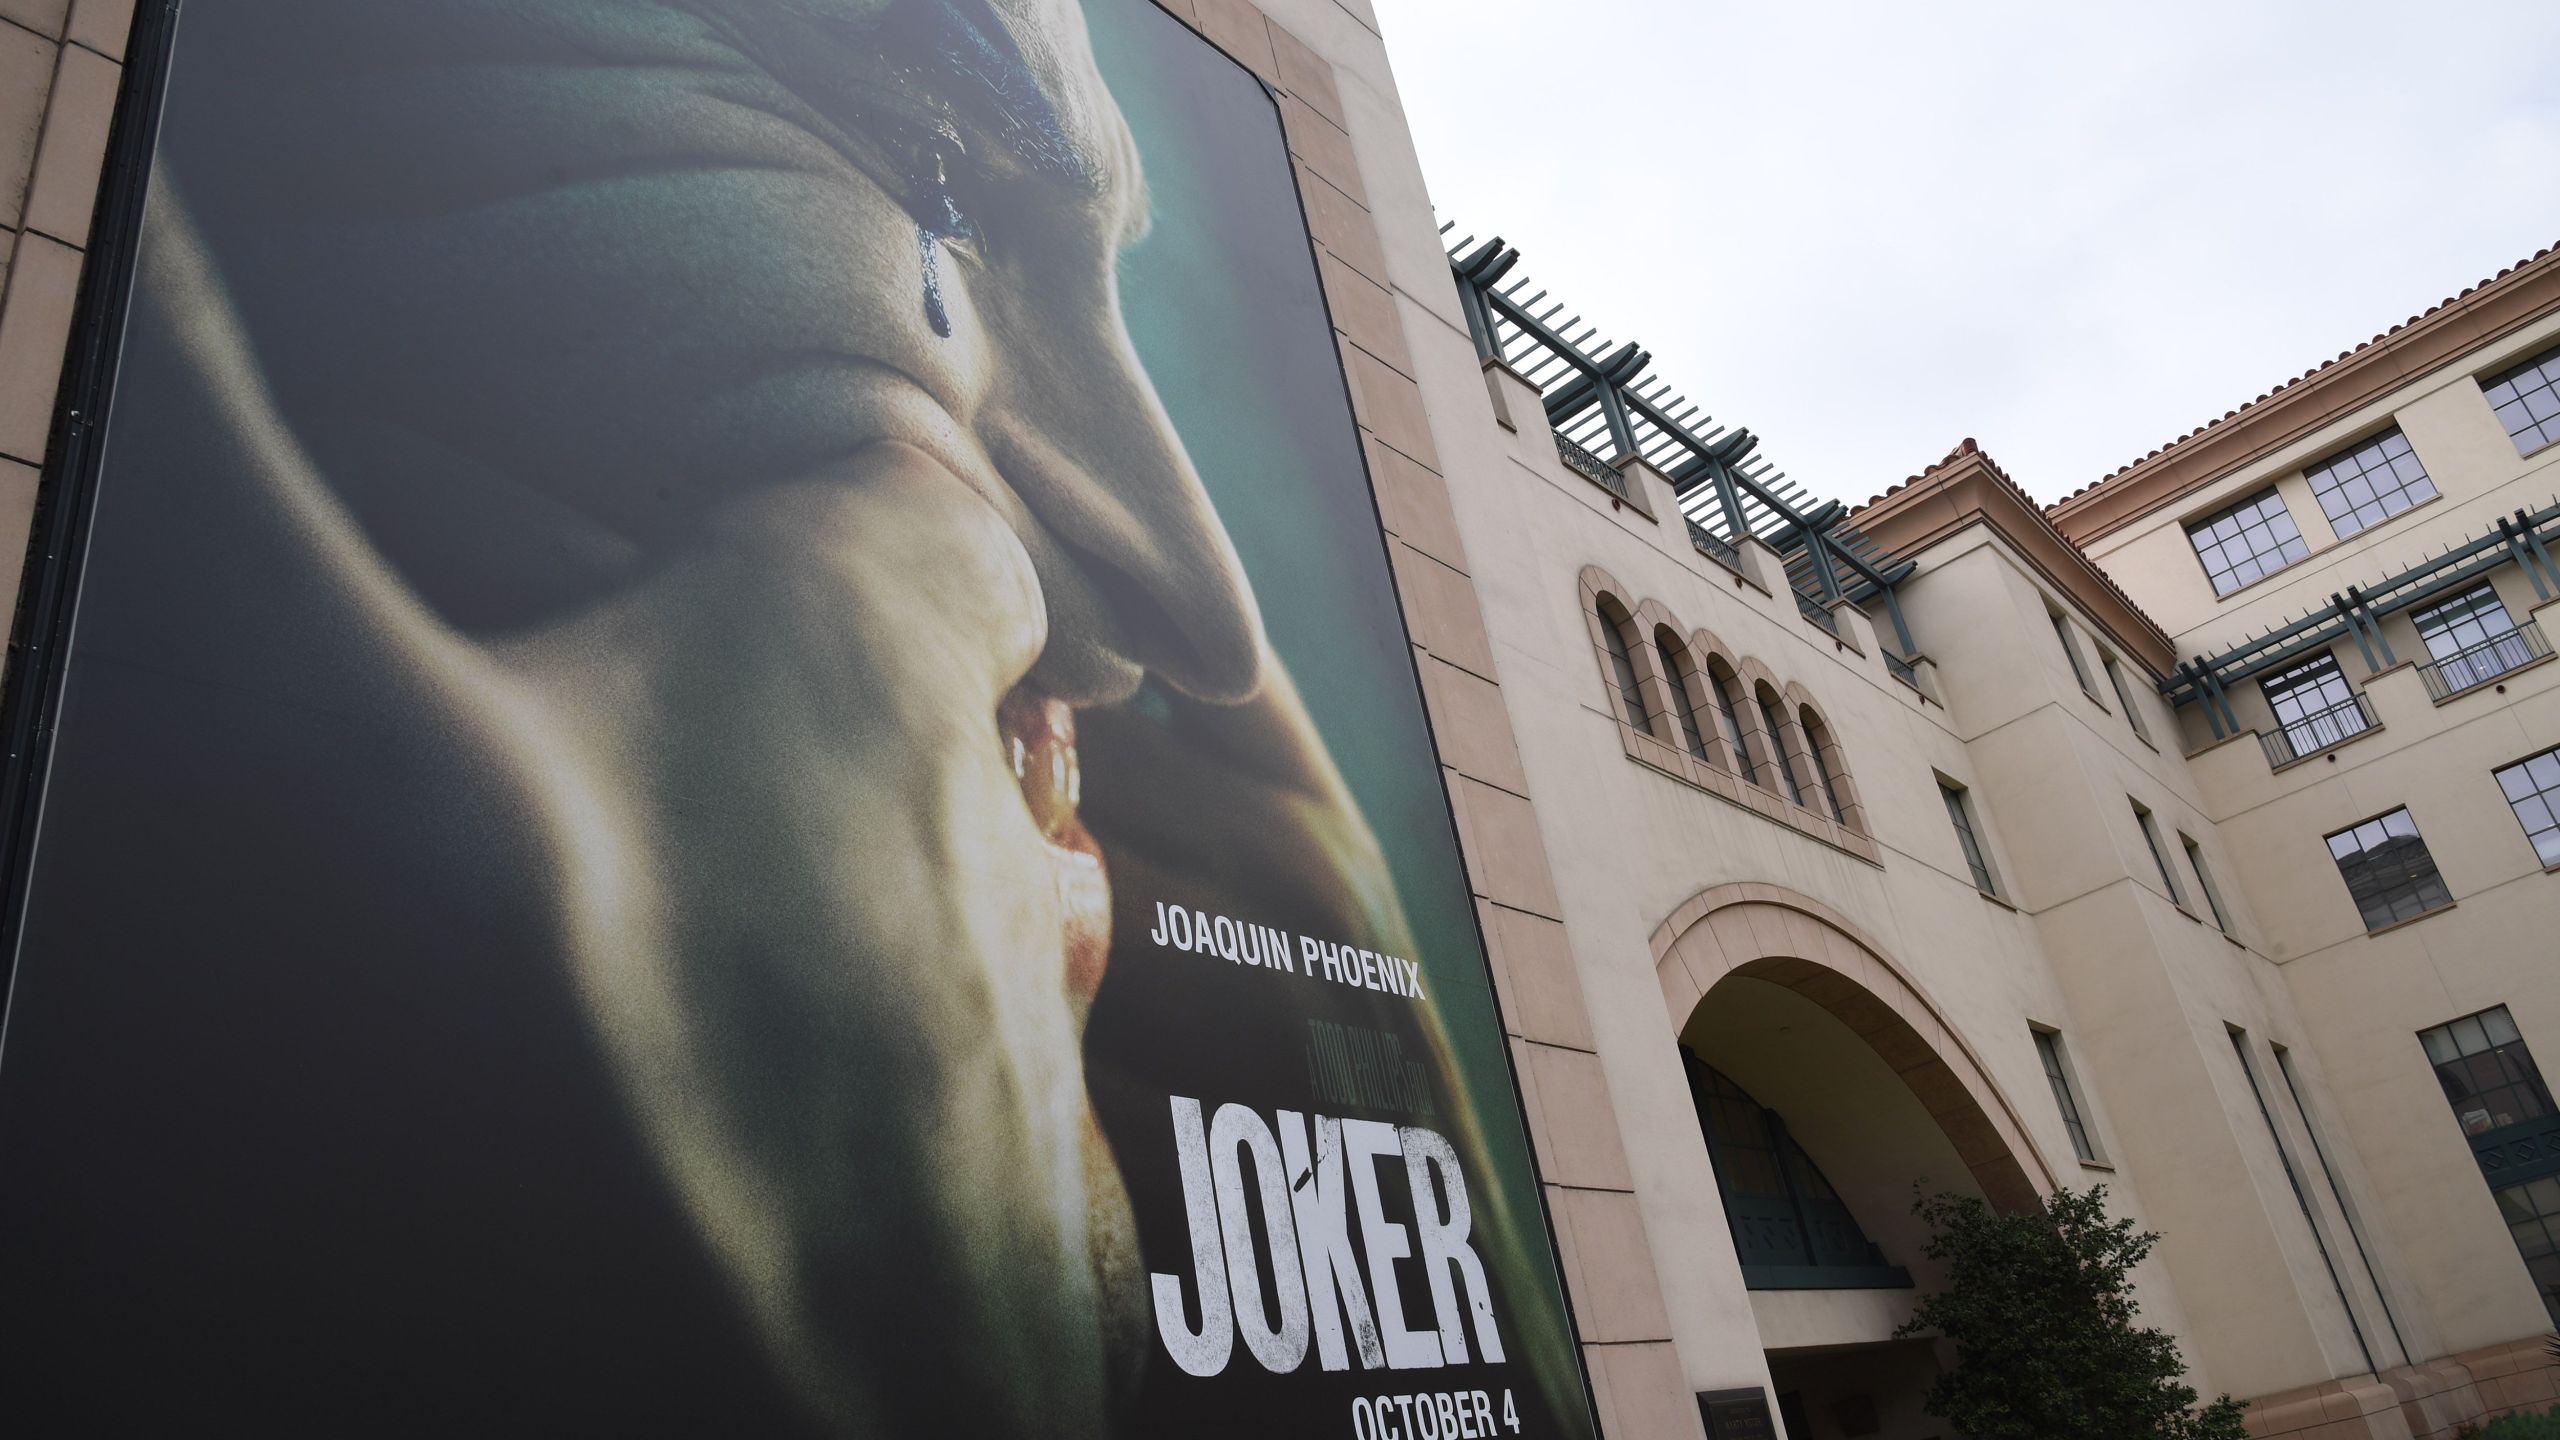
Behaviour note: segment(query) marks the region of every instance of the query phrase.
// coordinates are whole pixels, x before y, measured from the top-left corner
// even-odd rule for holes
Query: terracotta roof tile
[[[2393,337],[2432,316],[2475,295],[2480,290],[2554,254],[2560,245],[2544,248],[2449,297],[2419,313],[2262,394],[2251,401],[2172,440],[2044,508],[2049,510],[2106,486],[2200,436],[2362,352]]]
[[[2024,512],[2037,518],[2046,530],[2075,556],[2140,623],[2148,627],[2164,648],[2175,649],[2165,630],[2075,541],[2055,526],[2043,507],[1972,437],[1966,437],[1941,459],[1854,508],[1847,518],[1853,524],[1865,510],[1904,490],[1970,460],[1977,461],[1983,469],[2014,494]]]

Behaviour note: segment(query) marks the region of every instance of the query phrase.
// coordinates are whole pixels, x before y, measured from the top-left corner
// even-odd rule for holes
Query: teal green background
[[[1388,858],[1432,994],[1483,1130],[1510,1224],[1539,1232],[1518,1237],[1532,1264],[1545,1274],[1553,1333],[1568,1332],[1503,1034],[1358,437],[1278,116],[1246,69],[1183,64],[1177,50],[1204,42],[1146,0],[1086,0],[1099,65],[1137,139],[1153,210],[1152,228],[1122,258],[1123,312],[1142,359],[1238,549],[1277,652]]]

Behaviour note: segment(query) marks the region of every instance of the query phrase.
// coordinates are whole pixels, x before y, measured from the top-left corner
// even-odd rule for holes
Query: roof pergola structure
[[[2176,706],[2201,702],[2211,734],[2218,740],[2242,728],[2226,697],[2230,686],[2291,667],[2352,637],[2371,674],[2399,663],[2380,625],[2382,617],[2458,592],[2504,564],[2517,563],[2542,600],[2560,593],[2560,567],[2555,567],[2549,549],[2554,528],[2560,525],[2560,497],[2538,510],[2497,517],[2491,531],[2368,586],[2350,585],[2332,594],[2328,604],[2212,656],[2199,655],[2183,662],[2158,688]]]
[[[1735,542],[1747,535],[1768,544],[1781,558],[1802,612],[1828,628],[1833,605],[1844,599],[1862,607],[1881,603],[1899,650],[1886,659],[1904,673],[1917,651],[1894,592],[1916,569],[1914,562],[1894,557],[1847,521],[1848,508],[1836,500],[1816,501],[1758,453],[1759,439],[1747,427],[1720,425],[1649,370],[1652,355],[1632,340],[1613,344],[1578,314],[1560,319],[1567,307],[1524,278],[1513,278],[1521,253],[1497,237],[1478,243],[1470,235],[1447,246],[1459,298],[1480,358],[1505,365],[1538,391],[1565,464],[1623,494],[1623,467],[1641,459],[1671,480],[1695,548],[1730,565],[1736,562]]]

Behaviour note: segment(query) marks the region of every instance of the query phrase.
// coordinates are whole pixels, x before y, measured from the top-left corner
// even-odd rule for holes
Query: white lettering
[[[1199,1101],[1175,1095],[1171,1102],[1180,1175],[1184,1188],[1201,1322],[1197,1331],[1186,1326],[1181,1278],[1160,1272],[1150,1275],[1159,1333],[1169,1355],[1184,1373],[1204,1377],[1221,1374],[1231,1355],[1235,1329],[1230,1309],[1219,1223]]]
[[[1455,1149],[1445,1137],[1423,1128],[1398,1128],[1416,1215],[1415,1233],[1439,1323],[1441,1346],[1449,1363],[1464,1363],[1469,1355],[1449,1273],[1454,1264],[1465,1287],[1478,1343],[1484,1363],[1501,1363],[1505,1355],[1496,1329],[1483,1265],[1468,1241],[1472,1215]],[[1437,1170],[1447,1197],[1446,1215],[1435,1198],[1432,1170]]]
[[[1363,1242],[1367,1257],[1370,1289],[1389,1366],[1400,1369],[1436,1366],[1444,1363],[1437,1334],[1407,1331],[1393,1262],[1411,1253],[1406,1227],[1388,1220],[1379,1198],[1375,1169],[1377,1159],[1401,1153],[1394,1127],[1376,1121],[1344,1119],[1344,1142],[1362,1222]]]
[[[1305,1118],[1296,1112],[1278,1112],[1280,1141],[1287,1173],[1293,1177],[1291,1196],[1309,1306],[1321,1367],[1329,1372],[1348,1369],[1342,1314],[1347,1309],[1352,1339],[1363,1369],[1377,1369],[1386,1363],[1348,1230],[1349,1194],[1345,1184],[1341,1120],[1317,1115],[1314,1121],[1314,1155],[1310,1159]]]
[[[1296,1233],[1278,1144],[1260,1115],[1241,1104],[1221,1105],[1213,1121],[1208,1145],[1222,1222],[1226,1268],[1234,1299],[1234,1321],[1250,1352],[1269,1371],[1286,1374],[1299,1368],[1310,1338],[1307,1301]],[[1265,1306],[1246,1197],[1237,1159],[1240,1150],[1250,1151],[1258,1196],[1274,1260],[1272,1294],[1278,1313],[1275,1326]]]

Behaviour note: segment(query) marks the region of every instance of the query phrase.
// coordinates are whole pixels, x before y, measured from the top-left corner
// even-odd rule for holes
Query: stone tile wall
[[[13,607],[64,361],[135,0],[0,0],[0,629]]]

